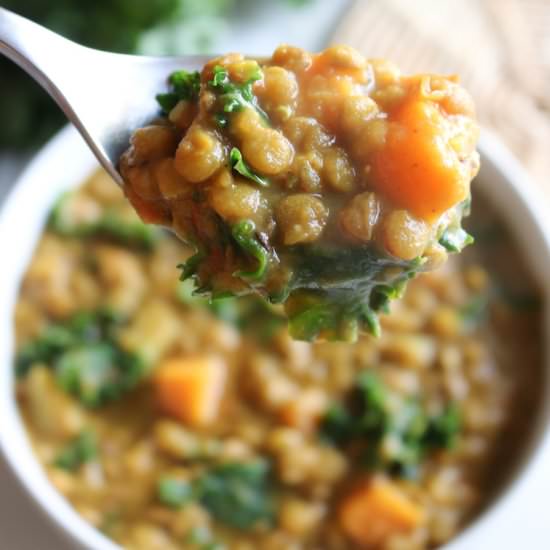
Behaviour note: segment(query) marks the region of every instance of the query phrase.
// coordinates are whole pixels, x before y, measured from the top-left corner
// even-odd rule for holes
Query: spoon
[[[118,184],[123,184],[117,166],[121,155],[127,147],[133,130],[147,124],[159,114],[159,108],[154,96],[166,88],[168,75],[178,69],[199,70],[212,56],[154,57],[126,55],[100,51],[79,45],[25,18],[0,7],[0,52],[16,63],[47,91],[80,133],[100,163]]]

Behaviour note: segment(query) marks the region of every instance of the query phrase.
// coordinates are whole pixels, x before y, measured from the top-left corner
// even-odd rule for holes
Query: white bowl
[[[0,296],[0,448],[14,475],[50,520],[66,534],[73,547],[95,550],[114,550],[120,548],[82,519],[49,482],[31,449],[15,400],[13,368],[13,316],[21,279],[31,258],[44,226],[49,209],[61,191],[76,186],[97,167],[96,162],[74,129],[67,127],[48,143],[28,166],[0,212],[1,289]],[[550,463],[550,332],[550,281],[550,233],[540,200],[534,193],[533,186],[520,166],[494,137],[485,134],[481,140],[482,172],[476,185],[505,220],[525,252],[524,260],[544,294],[545,385],[544,391],[545,403],[532,420],[531,436],[512,478],[486,510],[447,546],[446,550],[508,549],[523,547],[532,550],[544,549],[550,537],[550,528],[546,516],[546,491],[550,486],[550,469],[544,466]],[[0,508],[6,505],[0,492]],[[25,518],[25,523],[32,525],[31,518]]]

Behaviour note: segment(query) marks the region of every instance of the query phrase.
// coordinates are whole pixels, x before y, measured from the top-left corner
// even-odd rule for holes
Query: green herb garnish
[[[241,529],[249,529],[261,521],[272,523],[274,515],[273,495],[269,480],[269,469],[268,464],[262,461],[251,463],[229,463],[214,467],[204,474],[191,482],[168,478],[161,479],[157,488],[158,495],[161,502],[169,506],[178,508],[193,500],[200,502],[217,520],[227,525]]]
[[[195,101],[198,99],[200,90],[200,73],[197,71],[191,72],[184,70],[180,70],[171,74],[168,80],[171,88],[170,92],[156,95],[156,99],[164,112],[169,113],[176,105],[180,100],[191,101]]]
[[[263,187],[268,186],[270,182],[266,179],[254,173],[246,162],[245,162],[240,149],[233,147],[230,152],[230,163],[233,170],[234,170],[243,176],[253,181],[259,185]]]
[[[234,225],[231,229],[232,237],[245,254],[257,261],[257,268],[252,271],[238,271],[234,275],[241,278],[255,281],[259,280],[264,276],[267,269],[269,259],[269,255],[267,251],[257,239],[255,229],[255,224],[249,220],[244,220]]]
[[[209,529],[203,526],[195,527],[190,530],[184,539],[184,543],[198,548],[198,550],[225,550],[226,546],[223,544],[213,539],[212,534]]]
[[[215,66],[213,70],[213,77],[208,83],[211,89],[218,95],[220,103],[221,111],[216,114],[216,122],[223,128],[228,125],[230,114],[241,110],[245,108],[252,108],[259,114],[265,123],[268,123],[269,119],[267,115],[259,105],[256,97],[253,93],[252,89],[254,82],[263,78],[263,73],[257,62],[243,83],[236,83],[231,81],[228,70],[221,66]]]
[[[123,215],[113,209],[104,211],[96,221],[90,222],[82,222],[75,218],[72,202],[76,195],[73,191],[62,195],[51,212],[48,224],[50,230],[62,236],[69,238],[90,238],[103,237],[117,242],[126,246],[140,248],[146,250],[152,250],[162,236],[162,230],[157,227],[143,223],[133,212]]]
[[[180,281],[184,281],[195,275],[195,274],[201,263],[206,257],[205,251],[200,248],[195,254],[190,257],[182,264],[178,264],[177,268],[182,271],[180,275]]]
[[[473,244],[474,240],[473,236],[460,227],[452,227],[445,230],[438,242],[448,251],[454,253],[460,253],[467,245]]]
[[[193,485],[187,481],[173,478],[166,477],[159,480],[157,491],[159,499],[163,504],[171,507],[178,508],[194,500]]]
[[[64,323],[49,326],[38,337],[21,348],[16,359],[16,374],[23,377],[35,364],[45,364],[54,370],[56,381],[62,389],[78,398],[85,406],[96,407],[113,400],[136,386],[148,370],[146,364],[138,355],[123,350],[115,340],[115,329],[120,321],[109,312],[101,310],[96,312],[84,312],[76,315]]]
[[[386,257],[368,247],[340,248],[334,247],[296,246],[284,257],[294,269],[286,287],[277,295],[272,293],[269,298],[274,302],[285,302],[285,310],[289,319],[290,334],[296,339],[311,341],[322,335],[326,338],[353,341],[359,329],[375,335],[380,333],[377,312],[388,310],[390,300],[401,296],[409,279],[422,269],[423,259],[404,261]]]
[[[269,469],[267,463],[261,461],[249,464],[233,463],[221,465],[211,470],[197,481],[197,489],[200,495],[200,501],[218,521],[240,529],[248,529],[261,521],[272,523],[274,514],[273,503],[273,498],[268,481]]]
[[[54,465],[62,469],[70,471],[74,471],[82,465],[95,459],[98,453],[96,436],[92,431],[84,430],[78,436],[62,449],[55,459]]]
[[[363,465],[371,469],[381,469],[392,475],[404,477],[414,477],[421,462],[430,452],[452,448],[460,429],[460,416],[457,406],[451,403],[439,415],[429,415],[416,398],[400,399],[386,388],[375,374],[365,371],[358,378],[355,386],[346,402],[334,404],[327,413],[323,422],[321,433],[323,438],[333,443],[344,447],[353,446]]]

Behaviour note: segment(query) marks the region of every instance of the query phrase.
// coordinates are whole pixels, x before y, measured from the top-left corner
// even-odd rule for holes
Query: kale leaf
[[[237,271],[234,275],[241,278],[257,281],[263,278],[267,269],[269,259],[269,255],[267,251],[258,240],[256,236],[256,228],[254,223],[249,220],[244,220],[232,225],[231,232],[233,238],[240,248],[244,251],[246,255],[257,261],[257,266],[255,270],[251,271]]]
[[[322,424],[321,435],[324,439],[336,445],[353,448],[358,452],[362,464],[371,469],[381,469],[392,475],[404,477],[414,477],[420,464],[431,452],[452,448],[460,429],[460,414],[455,404],[450,404],[438,415],[429,415],[416,398],[400,399],[385,386],[376,375],[368,371],[364,371],[359,376],[347,402],[333,404],[326,414]]]
[[[168,477],[164,477],[158,482],[157,491],[160,502],[166,505],[174,508],[178,508],[193,500],[195,497],[192,484],[185,480]]]
[[[411,261],[404,261],[382,255],[368,246],[345,247],[297,246],[291,248],[281,260],[293,266],[292,276],[282,291],[270,295],[271,302],[285,302],[285,310],[289,319],[289,330],[294,339],[312,341],[321,336],[328,339],[355,341],[359,329],[376,335],[381,332],[376,312],[387,311],[390,300],[401,296],[409,280],[422,269],[423,261],[420,257]]]
[[[52,210],[48,223],[49,229],[61,236],[72,238],[87,238],[104,237],[126,246],[140,248],[148,251],[153,249],[162,236],[162,230],[155,226],[143,223],[133,212],[128,215],[123,215],[114,209],[106,209],[97,220],[91,222],[75,220],[73,199],[77,197],[75,193],[70,192],[62,195]]]
[[[74,471],[83,464],[91,461],[96,458],[98,452],[96,436],[91,430],[83,430],[79,435],[64,447],[54,460],[54,465],[59,468],[70,471]]]
[[[268,481],[269,469],[267,462],[259,461],[251,464],[237,463],[230,463],[221,465],[214,468],[198,480],[197,487],[201,502],[218,521],[240,529],[249,529],[260,521],[273,521],[274,514],[272,496]]]
[[[199,502],[219,521],[227,525],[245,530],[253,527],[259,522],[272,522],[274,518],[274,507],[273,492],[269,482],[269,465],[263,461],[259,461],[252,463],[226,463],[214,467],[201,476],[190,482],[167,477],[161,479],[157,487],[157,493],[161,502],[169,506],[178,508],[194,500]]]
[[[137,385],[147,372],[147,364],[136,354],[125,351],[116,343],[115,330],[120,321],[112,313],[102,310],[95,312],[81,312],[64,323],[48,326],[41,335],[21,348],[16,358],[16,376],[25,376],[34,364],[44,364],[53,369],[58,384],[65,391],[75,396],[87,407],[97,407],[117,398]]]
[[[134,387],[142,377],[146,369],[141,359],[122,350],[112,343],[99,343],[76,346],[64,352],[56,362],[54,367],[58,384],[68,393],[75,395],[86,407],[96,407],[113,400]]]
[[[263,72],[257,63],[252,65],[247,79],[242,83],[236,83],[231,80],[227,69],[218,65],[214,67],[212,79],[208,83],[209,87],[217,94],[221,107],[221,111],[217,113],[216,119],[220,127],[225,128],[229,123],[229,115],[245,108],[252,108],[259,114],[264,122],[268,123],[269,119],[266,113],[260,107],[252,89],[254,82],[263,78]]]
[[[226,550],[227,547],[214,539],[210,530],[204,526],[200,526],[194,527],[187,533],[183,542],[187,545],[197,548],[197,550]]]
[[[180,100],[191,101],[197,101],[200,90],[200,74],[198,71],[190,72],[182,69],[174,72],[170,75],[168,80],[170,87],[170,92],[167,93],[157,94],[156,99],[163,111],[167,114],[173,109]]]
[[[267,179],[260,176],[254,173],[246,162],[245,162],[241,152],[238,148],[233,147],[230,152],[230,162],[232,169],[248,179],[249,179],[261,186],[264,187],[269,185],[269,181]]]
[[[459,253],[467,246],[474,243],[474,238],[461,227],[451,227],[446,229],[438,241],[448,252]]]

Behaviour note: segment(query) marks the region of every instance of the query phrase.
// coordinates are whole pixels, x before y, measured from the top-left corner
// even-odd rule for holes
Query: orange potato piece
[[[156,371],[154,381],[158,403],[164,412],[177,418],[184,423],[196,427],[202,427],[212,423],[217,417],[225,386],[227,372],[226,365],[220,358],[207,356],[185,357],[168,359],[161,364]]]
[[[408,499],[393,482],[380,477],[361,482],[342,502],[339,509],[339,520],[344,532],[358,544],[367,547],[380,545],[391,535],[411,531],[422,522],[424,514],[422,508]]]
[[[417,97],[406,102],[390,115],[389,128],[384,147],[373,153],[370,159],[370,177],[372,185],[396,206],[408,210],[417,217],[429,221],[433,221],[450,208],[465,199],[469,195],[470,170],[453,147],[453,141],[456,137],[451,127],[452,123],[435,102]],[[476,132],[477,138],[477,125],[473,125]]]

